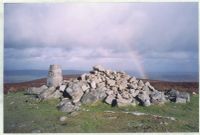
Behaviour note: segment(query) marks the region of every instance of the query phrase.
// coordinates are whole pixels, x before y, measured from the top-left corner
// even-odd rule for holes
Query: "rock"
[[[115,86],[115,81],[113,80],[108,79],[107,81],[107,85],[111,86]]]
[[[131,96],[127,91],[123,91],[121,94],[121,95],[124,99],[128,99],[132,97]]]
[[[196,95],[196,92],[192,92],[193,95]]]
[[[139,80],[138,85],[138,87],[142,88],[144,85],[143,81],[141,80]]]
[[[55,91],[55,92],[48,96],[48,99],[57,99],[61,97],[62,97],[62,93],[58,90]]]
[[[123,97],[119,94],[118,93],[117,97],[116,101],[117,99],[117,104],[119,107],[124,106],[130,105],[132,101],[132,98],[127,99],[121,98]]]
[[[95,89],[96,88],[96,84],[93,80],[90,84],[91,88]]]
[[[137,87],[137,84],[127,84],[128,88],[131,89],[137,89],[138,85]]]
[[[186,102],[190,102],[190,94],[186,92],[179,92],[179,93],[176,98],[176,104],[178,101],[178,103],[182,102],[183,104],[184,101],[183,100],[187,101]],[[181,99],[182,99],[182,100],[181,101]]]
[[[59,90],[63,92],[64,92],[64,91],[66,87],[66,85],[60,85]]]
[[[106,96],[106,91],[104,89],[100,88],[96,89],[96,95],[97,95],[99,100],[103,101],[106,97],[107,95]]]
[[[79,102],[84,93],[83,92],[82,88],[81,87],[81,83],[80,82],[76,82],[71,84],[70,85],[66,90],[66,91],[71,97],[74,103]]]
[[[106,96],[106,94],[105,90],[103,90],[100,88],[97,89],[83,95],[82,99],[81,97],[81,102],[85,104],[90,103],[96,102],[96,101],[100,100],[104,100]]]
[[[186,103],[187,101],[187,99],[178,97],[176,99],[176,103]]]
[[[127,81],[131,83],[136,82],[136,78],[134,77],[132,77]]]
[[[46,99],[50,99],[52,94],[56,91],[55,87],[48,87],[50,88],[46,89],[39,94],[38,97],[39,98],[45,100]]]
[[[150,96],[151,100],[150,101],[154,104],[162,104],[166,102],[166,101],[165,97],[164,92],[160,92],[156,91],[158,92],[152,92]]]
[[[48,88],[46,85],[42,85],[41,87],[31,87],[26,90],[26,93],[29,94],[34,94],[38,95],[39,94],[43,91]]]
[[[81,102],[84,104],[92,103],[98,101],[99,100],[99,96],[97,91],[93,90],[95,91],[92,91],[86,94],[85,93],[81,99]]]
[[[81,75],[81,80],[85,81],[89,78],[87,78],[87,73],[86,75],[85,73]]]
[[[112,105],[115,101],[116,100],[114,96],[115,95],[110,95],[106,97],[105,102],[108,104]]]
[[[63,122],[67,120],[67,117],[65,116],[61,116],[59,119],[60,122]]]
[[[122,91],[123,90],[127,88],[127,83],[123,82],[117,86],[120,88],[118,89]]]
[[[63,79],[62,72],[60,65],[50,65],[50,66],[47,79],[47,86],[49,87],[53,87],[51,86],[56,87],[62,84]]]
[[[130,89],[130,93],[132,97],[136,97],[139,93],[141,91],[138,90]]]
[[[83,91],[84,92],[90,88],[91,87],[87,84],[83,84],[81,87]]]
[[[186,92],[180,92],[174,89],[172,89],[168,91],[164,94],[166,94],[168,99],[173,102],[179,103],[183,103],[190,102],[190,94]]]
[[[145,83],[145,86],[149,86],[148,87],[151,91],[155,91],[155,88],[153,86],[152,87],[148,81]]]
[[[57,107],[60,111],[70,113],[74,111],[76,111],[76,106],[68,99],[63,99],[57,106]]]
[[[111,90],[109,90],[105,92],[107,93],[105,94],[110,95],[114,95],[114,92]]]
[[[146,106],[150,106],[151,105],[150,100],[150,98],[148,94],[146,93],[148,92],[142,91],[144,92],[140,92],[137,97],[142,105]]]
[[[98,83],[96,84],[97,88],[101,88],[105,87],[105,82],[100,82],[102,83]]]
[[[63,83],[61,84],[66,85],[71,81],[67,80],[63,80]]]
[[[94,70],[102,72],[105,71],[103,67],[101,65],[97,65],[93,67],[93,71]]]

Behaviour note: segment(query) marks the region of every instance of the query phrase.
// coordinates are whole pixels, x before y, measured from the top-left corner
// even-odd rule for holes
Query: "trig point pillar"
[[[49,87],[53,86],[56,87],[62,84],[63,79],[62,72],[60,65],[52,64],[54,65],[50,65],[48,73],[47,82],[47,86]]]

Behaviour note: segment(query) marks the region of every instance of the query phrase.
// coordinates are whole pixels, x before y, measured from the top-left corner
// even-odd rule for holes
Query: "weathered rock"
[[[57,106],[57,107],[60,111],[70,113],[74,111],[76,111],[76,106],[68,99],[63,99]]]
[[[59,65],[50,65],[49,72],[48,71],[47,86],[49,87],[53,87],[51,86],[55,87],[60,86],[62,83],[63,79],[62,75],[62,71]]]
[[[146,106],[150,106],[151,105],[150,100],[150,98],[148,94],[146,93],[148,92],[143,91],[139,93],[137,97],[142,105]]]
[[[42,85],[41,87],[31,87],[26,90],[26,93],[29,94],[34,94],[38,95],[39,94],[43,91],[48,88],[46,85]]]
[[[118,93],[117,97],[116,101],[117,99],[117,104],[119,107],[124,106],[130,105],[132,101],[132,98],[126,99],[125,99],[119,94]]]
[[[96,84],[93,80],[90,84],[91,88],[95,89],[96,88]]]
[[[162,104],[166,102],[166,101],[165,97],[164,92],[160,92],[158,91],[156,92],[152,92],[150,96],[151,100],[152,103],[155,104]]]
[[[98,83],[97,86],[96,84],[97,88],[101,88],[105,87],[105,82],[100,82],[102,83]]]
[[[186,92],[180,92],[174,89],[169,90],[171,91],[166,92],[166,96],[167,95],[169,100],[173,102],[179,103],[183,103],[190,102],[190,94]]]
[[[187,99],[178,97],[176,99],[176,103],[186,103],[187,101]]]
[[[67,120],[67,117],[65,116],[61,116],[59,119],[60,122],[63,122]]]
[[[186,92],[179,92],[179,96],[178,94],[176,98],[176,103],[183,103],[190,102],[190,94]]]
[[[196,95],[196,92],[192,92],[193,95]]]
[[[134,77],[132,77],[127,81],[131,83],[136,82],[136,78]]]
[[[137,84],[127,84],[128,88],[131,89],[137,89],[138,85],[137,87]]]
[[[132,97],[131,96],[127,91],[123,91],[121,94],[121,95],[124,99],[128,99]]]
[[[112,105],[114,103],[112,102],[116,102],[114,101],[116,100],[114,95],[110,95],[106,97],[105,102],[108,104]]]
[[[139,93],[141,91],[138,90],[130,89],[130,93],[132,97],[136,97]]]
[[[148,81],[145,83],[145,86],[149,86],[148,87],[151,91],[155,91],[155,88],[153,86],[152,87]]]
[[[92,91],[88,93],[83,95],[82,99],[81,97],[81,102],[84,104],[96,102],[98,99],[98,95],[96,95],[95,91]]]
[[[81,80],[86,81],[88,79],[87,74],[85,74],[85,73],[81,75]]]
[[[84,93],[83,92],[82,88],[81,87],[81,83],[79,82],[74,83],[70,84],[70,85],[66,90],[67,93],[71,96],[74,103],[79,102]]]
[[[142,80],[139,80],[138,84],[138,88],[142,89],[141,88],[145,85],[144,84]]]
[[[66,90],[66,85],[60,85],[59,90],[63,92],[64,92],[65,88]]]
[[[62,97],[62,93],[58,90],[56,90],[56,91],[47,97],[47,99],[58,99],[58,98]]]
[[[90,88],[89,84],[84,83],[81,87],[83,91],[84,92]]]
[[[93,70],[100,71],[102,72],[106,70],[100,65],[97,65],[93,67]]]
[[[53,97],[51,95],[56,91],[55,87],[48,87],[50,88],[46,89],[39,94],[38,97],[39,98],[45,100],[46,99],[50,99]]]
[[[115,86],[115,81],[110,79],[107,80],[107,85],[111,86]]]

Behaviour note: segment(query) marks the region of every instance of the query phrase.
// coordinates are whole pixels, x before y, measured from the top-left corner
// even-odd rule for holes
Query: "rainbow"
[[[142,56],[137,53],[137,51],[132,50],[131,46],[129,44],[125,44],[126,49],[128,49],[128,54],[130,57],[131,58],[132,58],[134,64],[137,70],[142,78],[148,78],[148,77],[145,72],[144,68],[141,62],[142,62]],[[133,51],[130,51],[131,50]]]

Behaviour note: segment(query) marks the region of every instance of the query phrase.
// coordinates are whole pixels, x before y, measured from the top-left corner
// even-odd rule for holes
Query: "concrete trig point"
[[[48,87],[52,87],[52,86],[56,87],[62,84],[63,79],[62,72],[60,65],[54,64],[52,65],[50,65],[47,79],[47,85]]]

